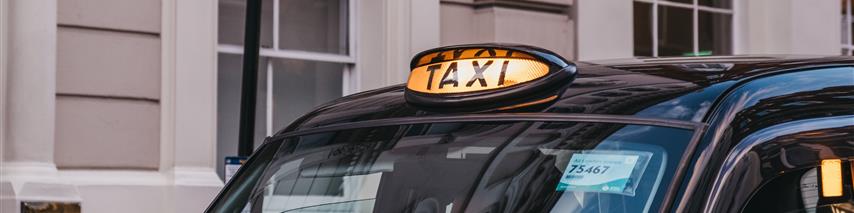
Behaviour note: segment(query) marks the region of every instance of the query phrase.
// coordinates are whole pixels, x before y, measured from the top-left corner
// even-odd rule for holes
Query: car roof
[[[741,56],[684,57],[676,58],[641,58],[583,62],[576,62],[578,73],[576,77],[554,101],[512,112],[569,113],[611,115],[627,115],[648,118],[702,122],[716,100],[740,82],[747,81],[755,77],[786,70],[854,63],[854,57],[838,56],[831,57],[779,55],[746,55]],[[434,115],[461,115],[503,113],[508,111],[450,112],[440,112],[411,105],[404,98],[405,87],[401,84],[364,92],[344,97],[319,107],[299,119],[278,134],[294,130],[344,123],[393,118],[415,118]]]

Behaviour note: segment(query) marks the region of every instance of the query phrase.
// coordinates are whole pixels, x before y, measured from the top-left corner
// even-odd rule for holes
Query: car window
[[[818,184],[816,178],[816,168],[811,169],[806,169],[798,171],[789,172],[775,178],[765,185],[761,187],[755,195],[750,200],[742,212],[815,212],[818,193]]]
[[[821,184],[819,180],[818,168],[809,168],[784,173],[761,187],[754,196],[752,196],[745,207],[741,212],[785,212],[798,213],[835,212],[854,212],[854,202],[849,198],[841,197],[841,199],[834,198],[832,199],[822,198],[820,188]]]
[[[692,136],[692,130],[656,126],[571,122],[463,122],[419,124],[363,128],[320,133],[287,138],[257,184],[246,209],[252,212],[640,212],[657,211],[679,161]]]

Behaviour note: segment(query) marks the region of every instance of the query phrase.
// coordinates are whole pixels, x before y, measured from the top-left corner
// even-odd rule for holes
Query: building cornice
[[[457,5],[470,7],[474,9],[493,8],[497,7],[539,12],[546,13],[570,15],[571,5],[567,4],[554,3],[538,1],[524,0],[476,0],[472,1],[452,0],[441,0],[440,3],[450,5]]]

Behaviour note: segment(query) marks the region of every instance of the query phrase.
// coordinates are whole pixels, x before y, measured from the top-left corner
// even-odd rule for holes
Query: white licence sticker
[[[571,158],[558,185],[557,190],[562,191],[597,192],[633,195],[636,184],[646,166],[649,157],[648,153],[606,152],[601,152],[594,151],[583,153],[574,153]]]

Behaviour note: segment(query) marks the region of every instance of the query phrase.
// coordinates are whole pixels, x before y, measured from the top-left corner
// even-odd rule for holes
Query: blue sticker
[[[612,152],[590,152],[586,153],[574,153],[571,158],[558,185],[557,190],[562,191],[601,192],[605,193],[628,194],[633,194],[633,188],[627,188],[627,186],[631,186],[632,178],[638,178],[643,171],[638,172],[636,169],[644,169],[647,156],[643,156],[635,154]],[[639,161],[643,161],[643,165],[639,165]]]

